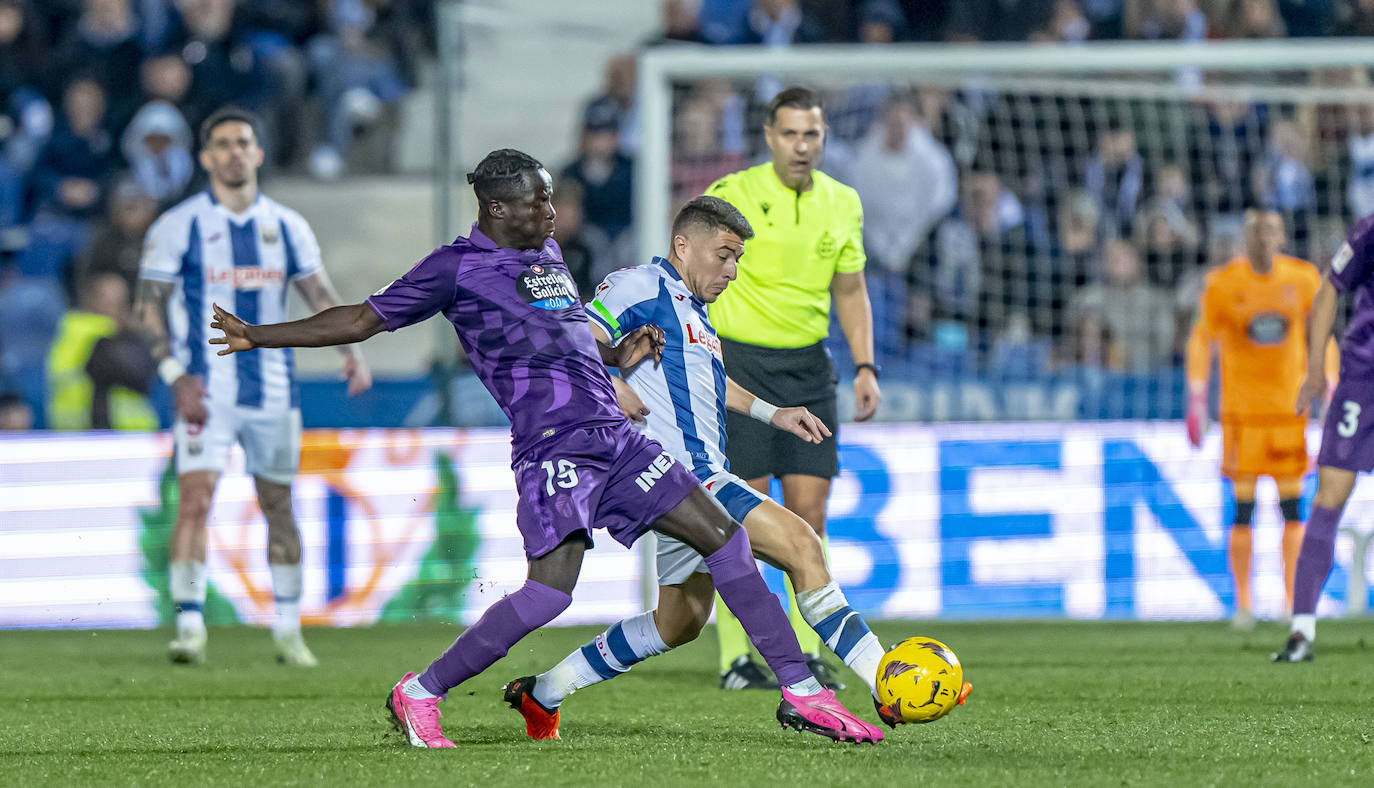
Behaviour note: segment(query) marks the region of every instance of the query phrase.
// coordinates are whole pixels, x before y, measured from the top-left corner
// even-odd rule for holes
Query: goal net
[[[1250,206],[1280,210],[1286,219],[1289,253],[1324,265],[1352,218],[1374,212],[1374,91],[1369,82],[1374,49],[1363,42],[1309,42],[975,47],[816,47],[780,51],[683,47],[647,51],[641,59],[639,101],[642,135],[636,175],[636,221],[641,257],[664,247],[670,212],[724,174],[767,159],[762,130],[766,102],[784,85],[802,84],[822,92],[829,127],[823,169],[858,190],[864,204],[868,282],[888,404],[888,419],[1169,418],[1182,415],[1182,353],[1205,271],[1240,251],[1242,212]],[[832,335],[832,352],[843,362],[848,349]],[[940,396],[941,383],[975,396]]]

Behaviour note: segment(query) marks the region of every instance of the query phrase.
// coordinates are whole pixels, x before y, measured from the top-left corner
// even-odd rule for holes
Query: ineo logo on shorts
[[[569,276],[561,271],[536,264],[532,264],[528,269],[521,273],[517,280],[517,292],[528,303],[541,309],[556,310],[569,307],[577,302],[576,288]]]
[[[1247,336],[1255,343],[1265,345],[1277,345],[1282,343],[1288,335],[1289,322],[1286,316],[1276,312],[1264,312],[1255,316],[1246,326]]]
[[[655,458],[646,470],[640,473],[636,479],[637,486],[644,492],[650,492],[656,483],[673,465],[674,461],[670,453],[665,451]]]

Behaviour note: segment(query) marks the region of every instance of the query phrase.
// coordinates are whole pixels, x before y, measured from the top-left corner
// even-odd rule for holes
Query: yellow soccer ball
[[[934,639],[923,637],[912,637],[898,644],[885,654],[879,664],[877,674],[877,689],[880,702],[894,711],[907,723],[925,723],[937,720],[946,715],[967,696],[962,667],[958,658],[948,646]]]

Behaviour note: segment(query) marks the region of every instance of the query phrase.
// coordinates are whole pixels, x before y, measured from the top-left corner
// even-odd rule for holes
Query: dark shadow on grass
[[[375,703],[380,706],[386,702],[384,690],[378,698],[378,693],[363,695],[349,695],[316,693],[304,694],[273,693],[269,694],[222,694],[192,696],[184,695],[170,696],[165,694],[151,695],[138,695],[118,693],[106,695],[78,694],[55,694],[12,696],[0,695],[0,703],[49,702],[75,703],[88,702],[94,703],[125,702],[152,702],[177,704],[197,702],[209,702],[220,703],[244,701],[299,701],[316,703],[326,699],[333,701],[351,701],[357,703]]]
[[[399,745],[383,741],[372,744],[339,745],[333,744],[289,746],[265,746],[258,744],[239,746],[210,745],[175,747],[102,747],[97,750],[84,750],[79,753],[84,758],[129,755],[187,755],[230,754],[240,752],[289,754],[322,753],[371,752],[384,747]],[[52,756],[71,757],[76,751],[72,749],[54,748],[0,750],[0,757],[33,757]]]

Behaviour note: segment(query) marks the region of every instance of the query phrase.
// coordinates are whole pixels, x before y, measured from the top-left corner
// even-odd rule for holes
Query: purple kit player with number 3
[[[1336,535],[1341,514],[1359,473],[1374,470],[1374,215],[1356,222],[1333,259],[1314,300],[1309,320],[1309,368],[1295,407],[1300,413],[1326,393],[1321,353],[1331,335],[1340,294],[1355,293],[1354,312],[1341,342],[1340,377],[1326,414],[1318,464],[1318,483],[1296,567],[1292,630],[1283,650],[1272,657],[1277,662],[1312,661],[1316,629],[1316,606],[1333,561]]]
[[[784,687],[777,717],[782,724],[843,741],[878,742],[882,732],[851,714],[810,673],[785,614],[758,574],[746,533],[701,488],[695,476],[656,443],[631,429],[618,404],[605,364],[627,367],[662,352],[662,331],[648,325],[626,339],[605,359],[597,347],[574,285],[555,242],[550,177],[539,162],[518,151],[504,149],[488,154],[469,177],[479,202],[479,217],[469,236],[437,250],[364,303],[332,308],[306,320],[253,327],[216,306],[213,326],[225,334],[210,341],[230,353],[259,347],[324,346],[352,343],[424,320],[440,312],[451,322],[475,370],[512,423],[512,465],[520,497],[516,516],[530,567],[524,587],[494,604],[418,677],[408,672],[393,688],[386,703],[397,726],[415,747],[454,747],[440,730],[437,704],[449,690],[486,669],[528,633],[549,622],[568,607],[593,527],[602,527],[627,547],[649,529],[671,536],[702,553],[722,598],[739,618]]]

